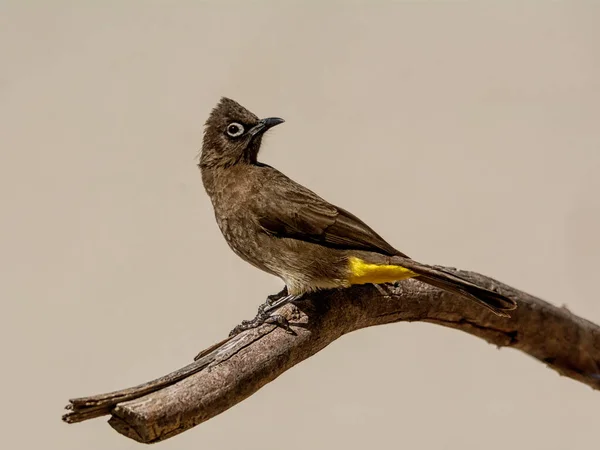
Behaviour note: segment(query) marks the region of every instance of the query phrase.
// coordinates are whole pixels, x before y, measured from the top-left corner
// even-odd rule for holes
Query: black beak
[[[271,128],[284,122],[284,119],[279,118],[275,117],[271,117],[269,118],[261,119],[257,125],[253,127],[249,130],[249,134],[254,137],[255,136],[262,134]]]

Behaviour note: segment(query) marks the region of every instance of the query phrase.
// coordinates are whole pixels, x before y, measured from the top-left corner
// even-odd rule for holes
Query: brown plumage
[[[212,201],[217,222],[226,240],[235,253],[251,264],[283,279],[290,294],[296,295],[320,289],[346,287],[353,284],[352,260],[367,264],[369,268],[387,266],[409,269],[421,281],[477,301],[499,315],[506,316],[506,312],[517,307],[514,301],[500,294],[474,284],[442,269],[417,262],[395,249],[365,223],[347,211],[329,203],[310,190],[300,185],[272,167],[257,161],[263,132],[284,121],[277,118],[261,119],[232,100],[223,98],[213,110],[207,121],[199,166],[205,188]],[[400,275],[398,279],[410,277]]]

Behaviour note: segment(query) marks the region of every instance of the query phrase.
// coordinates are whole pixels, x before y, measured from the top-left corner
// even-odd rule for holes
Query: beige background
[[[600,323],[600,304],[597,297],[600,215],[600,12],[599,3],[462,3],[263,3],[177,2],[177,8],[150,1],[78,2],[3,1],[0,9],[0,123],[2,148],[0,158],[2,344],[2,448],[127,449],[139,446],[113,432],[101,419],[70,427],[59,420],[67,398],[134,385],[187,363],[196,351],[224,336],[239,320],[251,317],[265,296],[278,290],[281,282],[243,263],[226,246],[216,226],[194,162],[206,116],[222,94],[233,97],[261,116],[279,115],[288,121],[268,136],[261,158],[366,220],[396,246],[419,260],[482,271]],[[217,418],[160,445],[161,449],[388,449],[589,449],[598,443],[599,394],[571,380],[561,378],[536,361],[516,351],[497,349],[472,337],[431,325],[405,324],[366,330],[343,338]]]

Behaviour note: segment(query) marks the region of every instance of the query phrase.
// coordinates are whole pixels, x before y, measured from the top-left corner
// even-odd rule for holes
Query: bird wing
[[[388,255],[406,256],[395,249],[365,223],[349,212],[329,203],[310,190],[298,184],[273,168],[273,175],[268,182],[264,183],[255,199],[258,205],[259,224],[265,232],[277,237],[285,237],[319,244],[334,248],[371,251]]]

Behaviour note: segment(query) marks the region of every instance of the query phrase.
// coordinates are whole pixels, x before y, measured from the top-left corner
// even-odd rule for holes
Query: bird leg
[[[389,284],[384,284],[385,288],[381,286],[383,285],[373,283],[373,285],[378,291],[382,297],[387,299],[391,298],[391,293],[393,293],[393,291]]]
[[[286,287],[280,293],[268,296],[266,301],[259,306],[257,314],[255,318],[251,320],[245,320],[231,331],[229,335],[231,337],[249,329],[255,328],[265,323],[275,324],[289,331],[290,329],[289,323],[287,319],[281,315],[277,314],[270,314],[273,312],[287,304],[297,300],[301,298],[301,295],[289,295]]]
[[[269,295],[264,303],[264,304],[260,306],[264,308],[271,306],[280,299],[288,295],[288,291],[287,286],[284,286],[284,287],[279,293],[275,294]],[[261,310],[259,306],[259,311]]]

